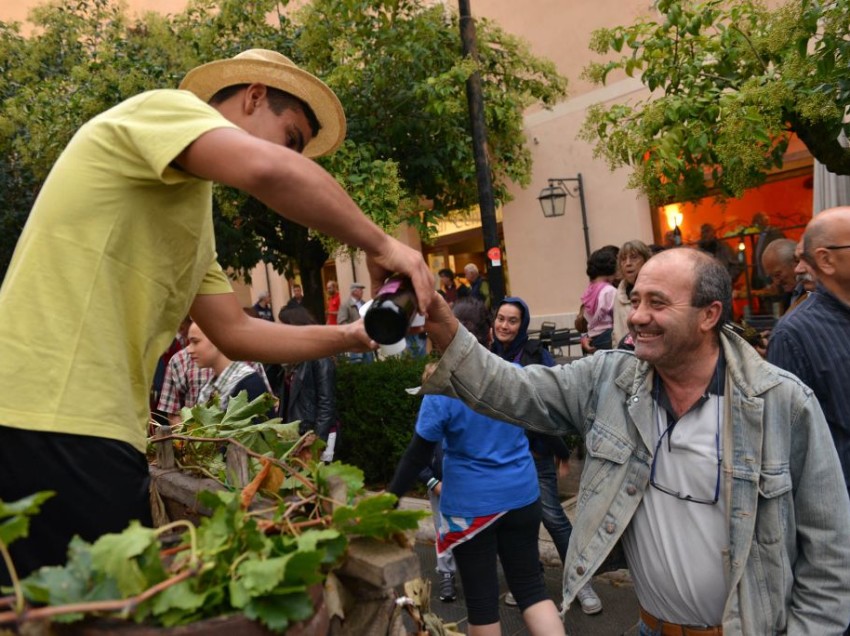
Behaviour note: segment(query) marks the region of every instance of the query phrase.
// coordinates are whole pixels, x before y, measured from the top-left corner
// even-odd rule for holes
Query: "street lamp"
[[[538,197],[544,217],[549,218],[564,216],[567,198],[578,198],[580,202],[586,257],[590,258],[590,247],[584,194],[582,177],[580,173],[575,177],[567,178],[549,178],[547,187],[543,188]]]

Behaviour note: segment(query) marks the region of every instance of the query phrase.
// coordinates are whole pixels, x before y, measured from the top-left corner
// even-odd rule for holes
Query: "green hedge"
[[[405,356],[366,364],[340,361],[337,370],[337,405],[341,428],[341,441],[338,457],[341,461],[356,465],[364,471],[366,482],[370,487],[383,487],[392,477],[399,460],[412,437],[421,399],[406,392],[406,388],[420,386],[423,369],[429,358],[415,358]]]

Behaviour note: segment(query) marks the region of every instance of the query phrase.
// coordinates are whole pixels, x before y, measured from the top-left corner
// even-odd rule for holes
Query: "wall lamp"
[[[590,258],[590,245],[582,177],[579,172],[576,177],[564,178],[549,178],[547,187],[542,190],[538,197],[544,216],[548,218],[563,216],[565,212],[567,198],[578,198],[580,202],[586,257]]]

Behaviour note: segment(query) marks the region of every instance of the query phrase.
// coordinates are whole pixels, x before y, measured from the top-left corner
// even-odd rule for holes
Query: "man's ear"
[[[721,318],[723,310],[723,304],[719,301],[715,301],[701,309],[703,315],[700,326],[705,332],[713,331]]]
[[[248,86],[243,95],[243,108],[247,114],[252,114],[259,104],[259,102],[265,98],[267,94],[267,88],[264,84],[258,83],[253,83]]]
[[[830,276],[835,274],[836,268],[833,260],[834,258],[831,250],[822,247],[814,249],[813,259],[816,270],[820,273]]]

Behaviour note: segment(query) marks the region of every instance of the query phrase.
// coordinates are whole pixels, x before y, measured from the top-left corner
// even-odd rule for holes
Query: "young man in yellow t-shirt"
[[[189,72],[178,90],[159,90],[140,94],[95,117],[81,128],[58,159],[36,200],[0,290],[0,449],[0,500],[9,502],[43,489],[57,492],[33,521],[29,537],[11,546],[19,573],[64,560],[67,543],[75,533],[90,541],[105,532],[121,531],[132,518],[149,522],[147,463],[144,457],[149,388],[158,356],[166,349],[182,318],[189,313],[216,346],[232,359],[268,362],[295,362],[350,351],[367,351],[372,345],[360,322],[338,327],[292,327],[246,316],[216,258],[212,219],[212,181],[240,188],[291,220],[326,233],[367,252],[374,281],[395,270],[410,275],[424,308],[433,292],[433,278],[420,253],[388,237],[364,215],[331,176],[310,159],[334,151],[344,139],[345,119],[339,100],[325,84],[272,50],[249,50],[231,59],[208,63]],[[0,565],[0,583],[9,580],[4,565]]]

